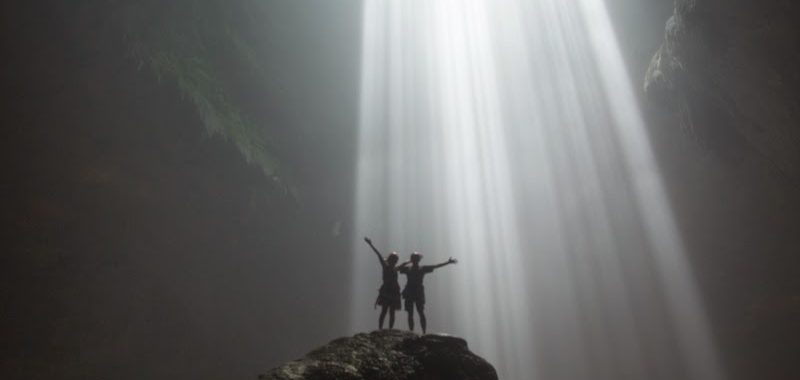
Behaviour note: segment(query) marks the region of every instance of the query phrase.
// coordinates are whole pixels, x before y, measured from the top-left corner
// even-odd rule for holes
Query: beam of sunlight
[[[396,249],[404,260],[414,250],[424,253],[424,264],[435,264],[453,255],[462,261],[427,276],[429,331],[444,331],[468,339],[472,349],[495,365],[502,379],[683,379],[714,380],[722,378],[703,309],[664,190],[632,88],[603,0],[372,0],[364,1],[360,124],[351,327],[358,332],[377,328],[377,314],[369,312],[380,281],[379,266],[360,239],[368,234],[385,253]],[[398,315],[398,328],[405,328],[405,315]]]

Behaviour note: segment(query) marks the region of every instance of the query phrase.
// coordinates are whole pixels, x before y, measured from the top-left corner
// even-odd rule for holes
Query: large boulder
[[[653,58],[645,79],[645,91],[657,101],[671,106],[680,118],[680,124],[710,150],[739,161],[756,157],[776,172],[796,183],[800,178],[800,73],[800,37],[796,25],[800,15],[800,2],[779,0],[676,0],[674,14],[667,23],[664,42]]]
[[[494,368],[485,360],[469,351],[466,341],[460,338],[444,335],[433,334],[420,336],[410,332],[394,330],[383,330],[370,333],[363,333],[350,337],[337,339],[297,360],[285,364],[259,376],[259,379],[278,380],[428,380],[497,380],[497,374]]]

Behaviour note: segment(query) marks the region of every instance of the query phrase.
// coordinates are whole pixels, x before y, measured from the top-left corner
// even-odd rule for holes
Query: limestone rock
[[[645,90],[651,98],[672,108],[679,117],[680,124],[705,146],[726,157],[739,160],[758,157],[772,169],[796,183],[800,178],[800,99],[797,93],[800,84],[800,35],[795,28],[800,15],[800,3],[793,1],[769,0],[764,1],[676,0],[674,14],[667,23],[664,42],[653,58],[645,79]]]
[[[334,340],[326,345],[311,352],[301,359],[289,362],[266,373],[259,376],[259,379],[272,380],[444,380],[497,380],[496,370],[486,361],[468,350],[466,341],[460,338],[444,335],[433,334],[420,336],[410,332],[394,330],[382,330]]]

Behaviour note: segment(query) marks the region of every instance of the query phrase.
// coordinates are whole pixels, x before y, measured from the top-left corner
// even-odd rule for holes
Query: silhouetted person
[[[381,310],[379,318],[379,329],[383,329],[384,320],[388,310],[389,314],[389,329],[393,328],[395,319],[395,311],[401,308],[401,300],[400,287],[398,281],[398,267],[396,267],[399,257],[396,252],[391,252],[385,260],[381,254],[374,246],[369,238],[365,236],[364,240],[372,249],[378,257],[380,261],[382,269],[382,276],[383,282],[380,288],[375,304],[381,306]]]
[[[406,285],[403,290],[402,295],[405,301],[405,308],[408,314],[408,325],[410,330],[414,331],[414,324],[413,313],[415,305],[419,315],[420,323],[424,335],[426,332],[426,317],[424,313],[425,298],[423,280],[425,274],[433,272],[435,269],[458,262],[451,257],[445,262],[440,264],[429,266],[418,266],[423,256],[417,252],[413,252],[411,256],[410,262],[403,263],[397,271],[406,275],[407,279]],[[407,264],[411,264],[410,268]]]

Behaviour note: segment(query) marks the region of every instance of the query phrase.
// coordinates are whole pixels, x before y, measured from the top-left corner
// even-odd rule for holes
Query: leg
[[[379,318],[379,329],[383,329],[384,320],[388,309],[388,306],[386,305],[382,305],[381,308],[381,310]]]
[[[395,320],[395,313],[396,309],[392,308],[390,308],[389,313],[389,328],[392,329],[393,329]]]
[[[420,323],[422,329],[423,335],[426,334],[426,317],[424,313],[424,303],[417,303],[417,310],[419,315]]]
[[[413,309],[413,302],[407,300],[405,305],[408,316],[408,323],[409,329],[410,331],[414,331]]]

